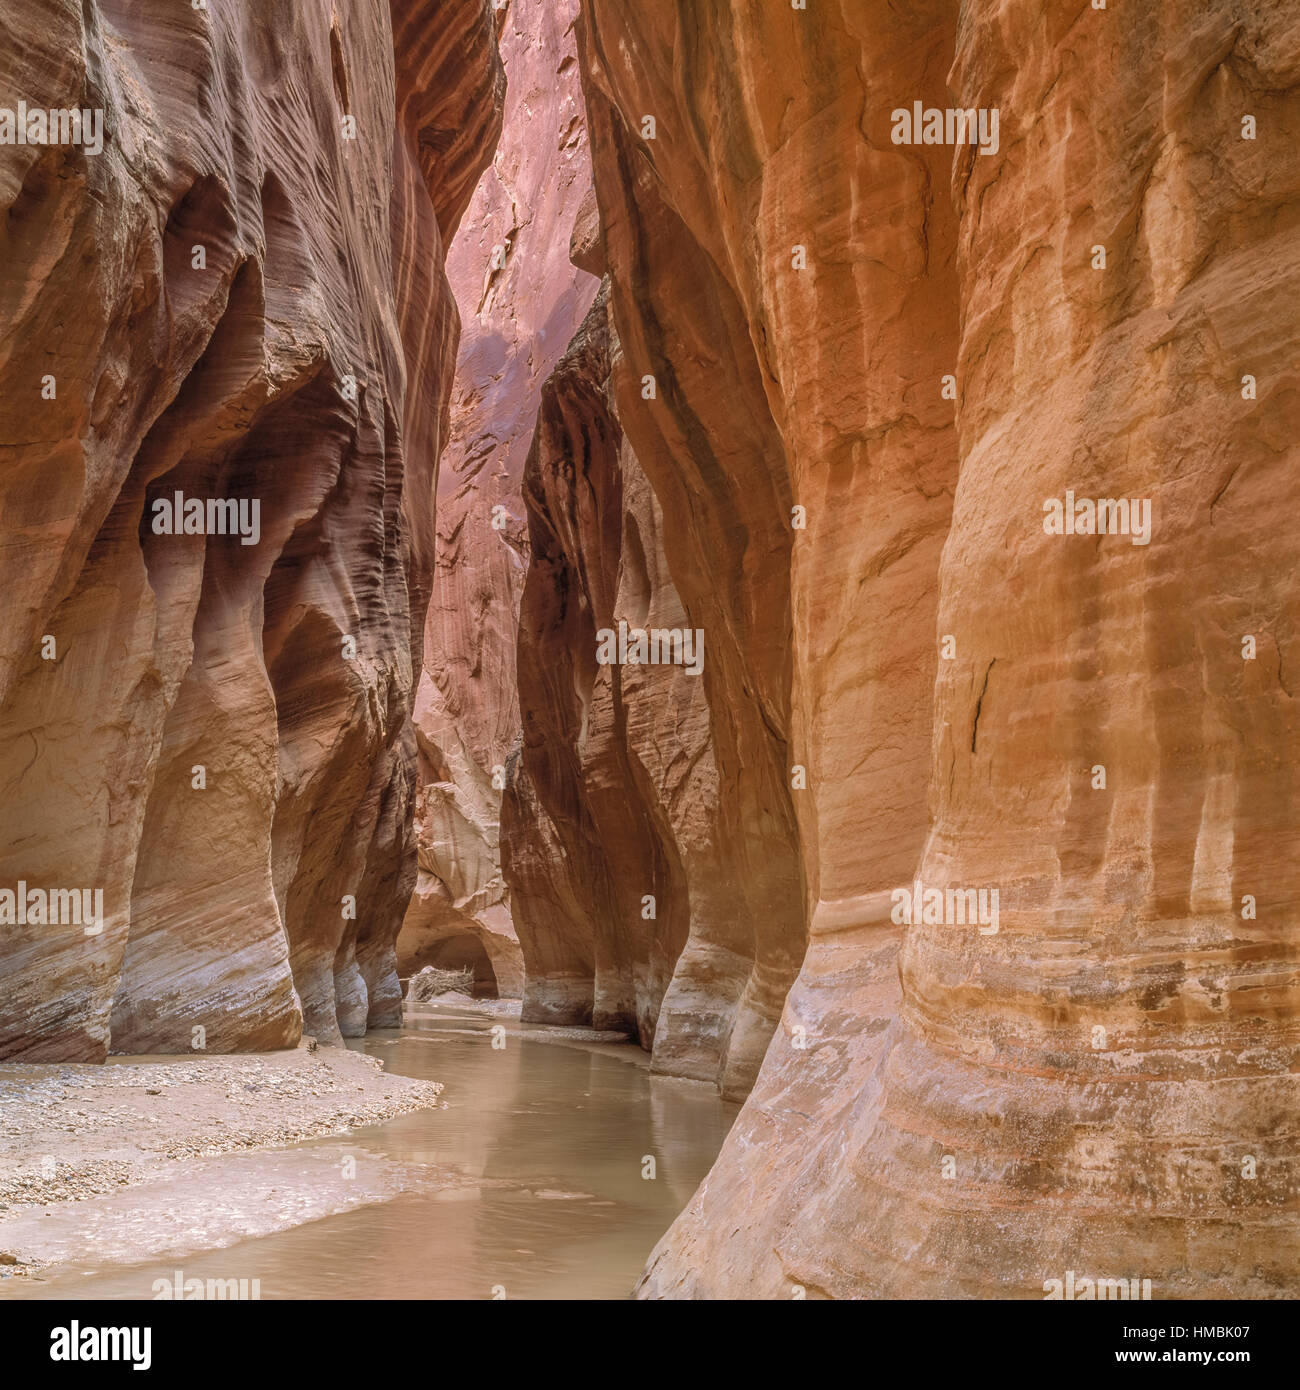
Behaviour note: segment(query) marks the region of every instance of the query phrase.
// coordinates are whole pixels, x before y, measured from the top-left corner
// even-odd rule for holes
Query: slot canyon
[[[0,781],[0,1263],[18,1267],[0,1297],[59,1297],[78,1278],[103,1297],[139,1297],[180,1258],[213,1277],[283,1279],[283,1297],[365,1297],[311,1282],[335,1252],[410,1245],[403,1297],[582,1297],[713,1300],[1044,1300],[1116,1280],[1144,1300],[1288,1300],[1300,1294],[1300,816],[1296,541],[1282,518],[1300,483],[1300,11],[1263,0],[0,0]],[[181,1189],[250,1195],[190,1241],[150,1233],[139,1213]],[[357,1186],[319,1174],[364,1143],[377,1125]]]

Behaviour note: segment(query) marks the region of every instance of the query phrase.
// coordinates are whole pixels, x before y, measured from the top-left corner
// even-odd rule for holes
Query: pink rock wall
[[[569,262],[568,241],[581,200],[590,187],[590,166],[573,31],[576,3],[513,0],[495,15],[507,86],[503,131],[493,162],[479,183],[448,254],[447,273],[464,321],[439,484],[435,572],[424,637],[426,660],[417,691],[415,718],[419,748],[419,875],[398,945],[402,973],[418,970],[447,938],[472,934],[488,951],[503,996],[523,993],[523,965],[500,864],[499,817],[506,765],[520,730],[515,671],[515,633],[528,549],[520,489],[543,382],[567,346],[595,293],[596,279]]]

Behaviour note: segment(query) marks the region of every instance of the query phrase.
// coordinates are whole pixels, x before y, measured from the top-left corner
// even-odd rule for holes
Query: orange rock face
[[[1298,1290],[1296,557],[1300,26],[1283,5],[810,1],[527,0],[316,6],[266,0],[161,8],[126,0],[28,0],[0,17],[0,101],[103,113],[102,141],[11,142],[0,105],[0,776],[0,1058],[92,1060],[117,1052],[266,1049],[400,1022],[398,971],[488,954],[500,993],[523,996],[524,1019],[627,1028],[665,1072],[749,1097],[715,1167],[649,1260],[642,1297],[1060,1298],[1080,1280],[1139,1280],[1156,1299],[1274,1297]],[[647,633],[678,656],[628,655]]]
[[[503,852],[528,969],[527,1015],[633,1027],[662,1070],[715,1080],[730,1094],[744,1093],[756,1072],[804,947],[802,893],[788,773],[790,497],[781,451],[741,302],[719,270],[713,231],[685,224],[600,89],[587,80],[588,116],[602,155],[595,170],[604,248],[594,252],[594,210],[582,209],[571,240],[576,258],[594,266],[608,253],[619,330],[606,351],[603,325],[591,319],[543,401],[528,492],[534,549],[520,624],[519,684],[524,722],[523,771],[503,813]],[[597,660],[598,634],[621,623],[703,632],[703,674],[687,675],[680,666],[602,666]],[[638,444],[632,456],[622,443],[624,425]]]
[[[526,965],[525,1021],[591,1022],[598,1028],[626,1028],[652,1053],[655,1070],[743,1090],[756,1068],[762,1045],[736,1027],[754,965],[754,942],[740,931],[727,892],[736,890],[734,871],[723,860],[723,819],[704,673],[708,657],[702,633],[691,626],[666,561],[665,515],[621,430],[612,384],[624,367],[618,338],[610,329],[607,280],[594,306],[546,385],[525,479],[531,557],[519,618],[518,673],[524,739],[503,806],[501,849]],[[574,254],[598,265],[592,209],[584,205],[572,238]],[[638,633],[664,644],[675,659],[623,658]]]
[[[499,44],[508,82],[504,125],[493,163],[478,185],[447,258],[447,274],[464,320],[437,497],[437,554],[415,715],[419,752],[419,876],[398,943],[400,969],[406,975],[472,936],[489,955],[501,996],[521,996],[523,965],[500,863],[499,819],[506,764],[520,730],[515,671],[515,634],[528,552],[520,489],[543,382],[567,346],[596,292],[596,279],[569,261],[569,235],[591,177],[573,31],[576,1],[514,0],[499,16]]]
[[[614,627],[631,602],[647,613],[652,600],[672,602],[671,581],[660,577],[654,500],[622,438],[610,390],[611,347],[605,286],[546,386],[524,483],[530,535],[530,564],[521,607],[518,655],[523,742],[503,811],[505,862],[527,967],[524,1019],[561,1022],[590,1021],[598,1028],[626,1027],[650,1047],[662,998],[687,934],[686,892],[680,857],[650,792],[654,788],[634,750],[631,725],[632,689],[621,668],[598,662],[598,633]],[[645,666],[636,672],[658,680],[650,709],[667,700],[688,710],[681,748],[708,757],[690,699],[700,682],[679,671]],[[685,683],[676,697],[661,683],[664,675]]]
[[[503,82],[488,13],[476,0],[400,7],[396,68],[387,6],[323,11],[279,2],[179,8],[165,21],[124,0],[42,0],[4,17],[4,89],[34,106],[102,109],[104,146],[0,144],[3,284],[0,415],[6,609],[0,628],[0,760],[10,809],[0,846],[0,891],[103,892],[99,921],[13,921],[0,925],[0,1056],[94,1060],[109,1052],[254,1049],[292,1044],[303,1029],[330,1041],[400,1017],[393,943],[414,871],[412,694],[432,562],[432,492],[458,328],[441,261],[499,126]]]
[[[1154,24],[1137,6],[1052,14],[1026,6],[845,4],[676,10],[584,3],[582,50],[601,220],[624,368],[615,370],[621,426],[663,509],[666,558],[686,610],[710,643],[708,694],[723,800],[740,815],[742,839],[723,862],[755,862],[769,902],[762,941],[803,963],[754,1089],[710,1177],[657,1249],[640,1290],[648,1297],[1056,1297],[1066,1276],[1150,1278],[1154,1297],[1263,1297],[1297,1287],[1294,868],[1294,712],[1286,652],[1295,627],[1292,532],[1261,522],[1261,501],[1291,495],[1299,412],[1294,376],[1295,236],[1298,35],[1278,13],[1231,18],[1207,0],[1184,0]],[[898,139],[914,106],[984,112],[984,146]],[[1083,498],[1102,501],[1108,534],[1052,523]]]

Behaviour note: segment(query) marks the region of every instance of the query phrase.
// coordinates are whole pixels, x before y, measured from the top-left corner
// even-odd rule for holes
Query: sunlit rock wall
[[[689,612],[762,615],[768,646],[739,646],[721,709],[743,730],[776,730],[805,890],[809,948],[754,1090],[709,1179],[657,1249],[640,1291],[646,1296],[1047,1297],[1066,1276],[1151,1279],[1154,1297],[1252,1297],[1296,1290],[1295,871],[1292,531],[1267,520],[1296,487],[1296,190],[1300,30],[1279,8],[1249,13],[1198,0],[1151,7],[1007,4],[624,7],[588,1],[581,49],[614,318],[629,369],[617,395],[622,426],[665,511],[671,572]],[[984,147],[894,141],[913,103],[999,113]],[[998,892],[997,921],[959,922],[948,906],[908,924],[895,891],[919,881],[928,889]],[[1067,497],[1134,501],[1124,534],[1053,534],[1046,502]],[[773,689],[774,650],[789,657],[788,714],[756,719],[743,696]],[[790,563],[755,544],[785,530]],[[643,371],[661,376],[656,402],[634,390]]]

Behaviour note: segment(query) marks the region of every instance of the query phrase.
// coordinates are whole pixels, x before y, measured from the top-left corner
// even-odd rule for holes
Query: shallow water
[[[706,1086],[650,1076],[639,1048],[539,1041],[521,1034],[517,1021],[443,1010],[412,1022],[401,1034],[378,1034],[352,1045],[381,1058],[392,1072],[440,1081],[447,1108],[413,1113],[342,1136],[312,1141],[275,1155],[279,1180],[313,1189],[323,1168],[346,1172],[345,1161],[404,1165],[414,1179],[400,1195],[227,1246],[138,1265],[66,1269],[53,1278],[8,1281],[8,1297],[153,1298],[156,1280],[175,1278],[259,1280],[262,1299],[624,1298],[629,1294],[654,1245],[706,1174],[737,1111]],[[493,1048],[491,1029],[505,1028],[504,1049]],[[301,1166],[285,1159],[301,1153]]]

